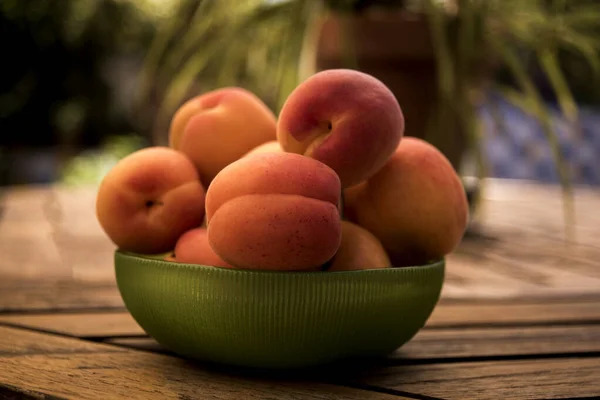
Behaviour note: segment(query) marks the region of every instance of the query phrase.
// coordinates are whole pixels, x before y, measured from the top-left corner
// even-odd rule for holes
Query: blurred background
[[[205,0],[1,0],[0,5],[0,40],[3,56],[0,65],[0,186],[58,182],[71,185],[96,184],[118,159],[140,147],[166,143],[169,121],[176,109],[187,99],[218,87],[236,85],[252,90],[277,112],[295,85],[317,70],[341,67],[356,68],[377,76],[393,90],[406,114],[408,135],[425,137],[439,146],[462,174],[533,180],[566,184],[600,185],[600,46],[600,4],[594,0],[401,0],[329,0]]]

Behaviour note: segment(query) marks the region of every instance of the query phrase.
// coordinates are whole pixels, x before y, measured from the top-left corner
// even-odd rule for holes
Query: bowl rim
[[[199,272],[215,272],[215,270],[223,274],[242,274],[252,276],[282,275],[291,276],[320,276],[329,275],[343,276],[399,274],[408,274],[426,270],[435,270],[441,268],[445,268],[446,261],[444,257],[436,261],[421,265],[372,269],[345,271],[296,271],[274,270],[256,270],[236,268],[226,268],[197,264],[193,264],[169,261],[157,257],[164,255],[162,254],[142,254],[116,249],[114,256],[115,258],[122,258],[142,261],[154,265],[168,265],[178,269],[186,269],[196,270]]]

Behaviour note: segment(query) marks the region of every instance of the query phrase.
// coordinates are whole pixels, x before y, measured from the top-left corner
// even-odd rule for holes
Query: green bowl
[[[438,301],[444,278],[445,260],[423,266],[342,272],[283,272],[238,270],[168,262],[155,258],[117,251],[115,255],[116,278],[121,295],[128,310],[143,329],[163,346],[184,357],[237,366],[267,368],[302,368],[354,358],[368,358],[388,355],[408,341],[422,328]]]

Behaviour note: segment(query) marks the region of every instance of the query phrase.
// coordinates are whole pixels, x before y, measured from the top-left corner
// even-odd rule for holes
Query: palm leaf
[[[226,15],[217,8],[211,9],[212,2],[208,1],[202,1],[196,8],[190,21],[189,28],[183,36],[179,40],[174,42],[173,48],[169,51],[165,62],[168,73],[176,70],[190,52],[199,46],[206,34],[217,21],[221,23]]]
[[[480,10],[481,4],[468,0],[458,0],[458,5],[461,12],[458,20],[456,64],[457,64],[455,82],[457,92],[455,97],[461,124],[470,148],[474,151],[478,174],[478,178],[483,178],[488,173],[488,168],[483,156],[482,145],[480,135],[481,127],[469,95],[472,88],[473,71],[472,66],[478,56],[476,42],[476,26],[477,20]]]
[[[564,12],[561,17],[565,25],[571,27],[576,27],[580,29],[594,28],[598,28],[600,21],[600,5],[596,4],[589,5],[579,5],[571,10]]]
[[[600,60],[599,56],[600,44],[595,40],[566,28],[561,29],[560,41],[566,49],[582,55],[590,66],[595,76],[600,75]]]
[[[567,0],[554,0],[552,3],[551,7],[553,12],[556,13],[560,13],[564,11],[567,5]]]
[[[158,122],[159,126],[164,126],[165,121],[169,119],[171,115],[185,97],[190,87],[198,75],[203,72],[207,66],[223,49],[223,45],[228,45],[234,40],[243,38],[246,30],[254,24],[258,24],[264,21],[277,16],[284,10],[290,6],[290,3],[278,3],[274,5],[266,5],[259,7],[248,13],[239,17],[235,20],[230,22],[229,26],[218,38],[207,42],[202,52],[198,52],[183,64],[182,68],[175,76],[173,80],[168,86],[158,112]]]
[[[143,107],[147,105],[146,102],[150,88],[153,87],[152,83],[154,82],[159,68],[161,59],[172,38],[180,27],[180,23],[181,15],[186,13],[189,5],[185,1],[181,1],[179,6],[173,17],[166,20],[166,23],[160,25],[154,38],[150,45],[143,62],[143,67],[140,73],[138,89],[136,97],[137,99],[136,103]]]
[[[454,91],[454,71],[450,49],[446,40],[446,36],[447,24],[445,20],[445,13],[434,0],[425,0],[426,4],[426,10],[430,23],[430,28],[432,35],[433,44],[436,54],[437,68],[440,94],[447,98],[451,96]]]
[[[280,67],[283,72],[280,82],[276,111],[278,114],[291,92],[295,89],[298,84],[299,72],[299,59],[304,41],[304,35],[310,15],[310,9],[303,3],[299,3],[299,9],[293,13],[294,17],[290,21],[290,27],[288,30],[288,39],[282,53],[282,60]]]
[[[316,72],[316,64],[318,44],[322,25],[321,22],[321,18],[324,14],[322,4],[321,2],[308,1],[306,2],[307,12],[307,22],[298,62],[298,82],[301,82]]]
[[[436,60],[438,88],[438,96],[437,113],[432,117],[436,119],[430,125],[429,131],[425,134],[425,139],[429,141],[435,145],[440,146],[439,142],[445,138],[455,138],[455,116],[453,100],[456,85],[455,78],[455,70],[454,61],[447,38],[447,24],[445,12],[434,0],[425,0],[425,7],[428,18]],[[440,138],[440,132],[444,132],[443,138]]]
[[[576,123],[578,119],[578,107],[570,89],[561,71],[556,51],[552,49],[547,48],[538,50],[538,57],[540,61],[540,64],[550,83],[553,89],[562,112],[567,119],[572,123]]]
[[[544,104],[540,95],[536,87],[523,66],[514,50],[503,43],[496,41],[494,43],[496,48],[503,57],[503,59],[523,91],[522,94],[510,89],[503,88],[503,92],[509,95],[508,99],[525,110],[536,116],[541,125],[547,140],[554,155],[557,171],[562,188],[563,206],[567,239],[574,240],[574,233],[573,229],[575,218],[575,214],[571,182],[565,160],[561,151],[559,143],[557,138],[558,134],[554,128],[551,116]]]

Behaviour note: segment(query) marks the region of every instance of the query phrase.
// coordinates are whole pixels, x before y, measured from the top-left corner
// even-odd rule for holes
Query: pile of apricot
[[[104,178],[97,193],[97,217],[106,234],[120,250],[142,254],[164,254],[165,260],[225,268],[301,271],[335,271],[399,267],[424,264],[441,259],[458,245],[467,226],[468,206],[461,180],[445,156],[428,142],[405,135],[405,122],[401,108],[393,94],[382,82],[367,74],[351,70],[338,69],[319,72],[302,82],[290,95],[277,117],[258,97],[242,88],[227,87],[197,96],[181,106],[171,121],[168,146],[158,146],[141,149],[120,160]]]

